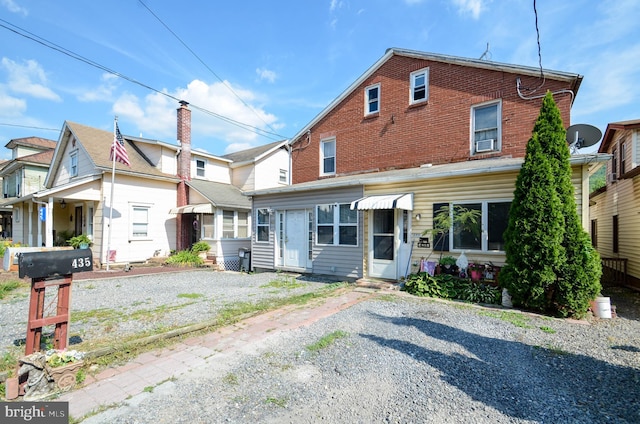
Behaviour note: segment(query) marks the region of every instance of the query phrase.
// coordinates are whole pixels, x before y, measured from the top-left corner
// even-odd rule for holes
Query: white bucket
[[[595,300],[595,306],[594,310],[596,317],[601,318],[612,318],[610,299],[609,297],[597,297]]]

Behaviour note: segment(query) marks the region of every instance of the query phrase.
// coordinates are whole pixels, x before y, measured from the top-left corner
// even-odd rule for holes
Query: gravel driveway
[[[83,423],[422,423],[640,423],[640,323],[637,311],[618,305],[618,319],[581,322],[553,319],[529,314],[412,297],[402,293],[381,294],[304,328],[276,332],[247,351],[215,355],[190,373],[164,383],[117,406],[86,419]],[[204,293],[204,299],[163,316],[157,325],[182,321],[181,314],[191,319],[214,313],[215,305],[234,299],[250,300],[263,295],[287,295],[287,289],[281,292],[259,287],[279,276],[272,274],[245,275],[214,272],[225,277],[217,281],[209,272],[119,280],[87,281],[74,288],[74,308],[87,307],[131,308],[139,301],[148,309],[155,305],[176,302],[177,293]],[[298,291],[318,289],[327,282],[310,282]],[[134,328],[142,324],[121,322],[112,331]],[[7,316],[2,305],[3,343]],[[83,335],[91,334],[90,328],[84,328]],[[325,347],[317,342],[331,340]]]

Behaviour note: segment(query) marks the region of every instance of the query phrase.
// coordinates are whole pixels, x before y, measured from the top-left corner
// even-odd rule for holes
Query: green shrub
[[[203,241],[198,241],[191,247],[191,251],[196,254],[200,252],[206,252],[210,250],[210,246],[207,242]]]
[[[168,264],[188,266],[201,266],[204,262],[197,254],[189,250],[183,250],[185,251],[180,251],[171,256],[167,258],[166,263]]]
[[[447,274],[440,274],[432,277],[428,273],[422,272],[417,274],[412,274],[407,277],[403,290],[411,294],[418,296],[430,297],[448,299],[457,299],[476,303],[497,304],[501,304],[501,293],[499,288],[484,284],[473,283],[468,279],[463,279]]]

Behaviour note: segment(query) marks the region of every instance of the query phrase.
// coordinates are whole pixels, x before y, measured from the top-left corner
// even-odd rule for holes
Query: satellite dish
[[[569,127],[566,132],[566,138],[571,148],[578,149],[591,146],[597,143],[602,138],[602,132],[597,127],[586,124],[576,124]]]

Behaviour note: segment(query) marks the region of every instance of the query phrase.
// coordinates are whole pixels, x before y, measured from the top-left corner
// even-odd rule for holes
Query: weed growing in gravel
[[[195,299],[204,297],[204,295],[199,293],[181,293],[176,296],[179,298]]]
[[[347,337],[349,334],[341,330],[337,330],[322,337],[321,339],[314,343],[306,346],[306,349],[311,352],[316,352],[327,347],[332,344],[338,339]]]
[[[267,397],[265,400],[265,403],[272,404],[278,406],[282,408],[286,407],[287,398],[283,398]]]
[[[153,392],[154,387],[152,386],[146,386],[145,388],[144,386],[143,392],[147,392],[149,393]]]
[[[529,323],[529,319],[525,316],[521,314],[512,312],[506,312],[502,311],[498,312],[488,311],[480,311],[479,314],[485,316],[496,318],[509,323],[517,327],[524,328],[533,328]]]
[[[21,281],[6,281],[8,282],[4,282],[0,283],[0,299],[4,299],[6,295],[23,285]]]
[[[228,373],[223,377],[222,381],[227,384],[232,385],[237,385],[239,382],[238,377],[236,374],[232,373]]]
[[[561,356],[570,355],[570,352],[566,351],[561,348],[554,346],[549,345],[545,347],[538,346],[534,346],[534,348],[538,349],[542,349],[547,353],[557,356]]]
[[[297,288],[304,287],[305,285],[304,283],[298,282],[294,276],[283,274],[279,274],[277,279],[271,281],[265,284],[260,286],[260,288],[283,288],[289,290]]]
[[[550,334],[555,334],[556,332],[553,328],[546,326],[541,326],[540,329],[544,332]]]

